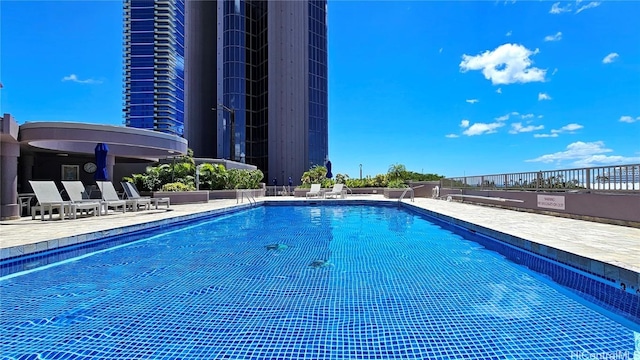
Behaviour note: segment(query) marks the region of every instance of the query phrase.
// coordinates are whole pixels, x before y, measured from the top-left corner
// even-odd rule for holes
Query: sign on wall
[[[565,210],[565,197],[563,196],[539,195],[537,195],[537,206],[541,208],[546,208],[560,210]]]

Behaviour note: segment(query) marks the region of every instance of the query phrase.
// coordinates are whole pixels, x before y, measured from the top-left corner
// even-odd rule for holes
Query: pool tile
[[[59,240],[57,239],[52,239],[54,240],[49,240],[47,243],[47,249],[50,250],[58,248],[60,246],[59,244]]]
[[[35,244],[27,244],[23,246],[22,249],[23,254],[30,254],[36,252],[37,248],[37,245]]]
[[[48,249],[48,243],[47,241],[43,241],[35,244],[35,252],[39,252],[44,251]]]
[[[590,271],[595,274],[601,276],[605,276],[604,264],[602,262],[594,260],[591,260],[590,263]]]
[[[569,358],[575,353],[594,354],[611,353],[633,348],[633,333],[542,281],[542,276],[504,260],[503,256],[579,289],[593,289],[608,294],[611,286],[538,255],[479,234],[443,231],[437,226],[413,218],[411,214],[399,214],[378,209],[373,214],[389,214],[383,228],[363,227],[340,209],[341,219],[335,223],[309,216],[303,209],[282,209],[288,211],[266,220],[251,213],[196,227],[175,238],[160,237],[55,267],[56,277],[23,276],[24,281],[0,282],[0,290],[17,295],[3,301],[2,310],[22,306],[13,317],[3,317],[2,330],[11,330],[11,342],[0,346],[0,352],[9,357],[124,359],[138,358],[197,359],[389,359],[526,359]],[[57,250],[56,254],[104,249],[165,231],[156,227],[154,231],[122,234]],[[274,240],[292,245],[285,251],[271,252],[262,247]],[[280,220],[292,217],[298,232],[289,236],[277,237],[289,224]],[[317,269],[309,267],[310,259],[329,258],[333,265]],[[30,285],[35,303],[22,295]],[[414,232],[420,233],[420,241],[411,240]],[[28,263],[28,267],[47,258],[43,257]],[[134,304],[122,301],[120,297],[135,300]],[[175,261],[176,256],[187,261]]]
[[[612,279],[620,279],[620,268],[616,266],[608,264],[604,264],[604,269],[605,277]]]

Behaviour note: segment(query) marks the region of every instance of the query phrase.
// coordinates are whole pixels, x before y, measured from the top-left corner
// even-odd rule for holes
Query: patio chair
[[[57,209],[61,220],[65,219],[65,216],[69,216],[75,219],[77,210],[89,210],[93,211],[93,215],[100,215],[100,204],[97,202],[75,203],[63,200],[54,182],[52,181],[29,181],[37,200],[37,205],[31,207],[31,211],[32,219],[35,219],[37,213],[40,212],[41,220],[44,220],[45,211],[49,213],[49,220],[52,220],[53,209]]]
[[[123,201],[119,197],[113,185],[110,181],[96,181],[102,195],[103,200],[108,201]],[[131,207],[133,211],[138,211],[140,207],[144,207],[146,209],[150,209],[150,201],[147,199],[125,199],[126,207]]]
[[[321,188],[321,184],[311,184],[311,188],[309,192],[306,193],[306,197],[308,198],[313,197],[319,197],[323,196],[323,193]]]
[[[103,211],[105,215],[108,213],[108,208],[113,208],[115,212],[120,208],[122,208],[122,213],[126,212],[126,201],[122,200],[108,200],[90,199],[85,189],[85,187],[81,181],[62,181],[63,186],[70,199],[73,203],[94,202],[99,202],[101,205],[101,211]]]
[[[123,187],[126,198],[134,200],[139,199],[148,199],[155,207],[157,210],[159,204],[166,203],[168,209],[170,206],[170,198],[167,197],[165,198],[141,197],[134,183],[126,182],[120,182]]]
[[[336,184],[335,184],[332,190],[324,194],[325,198],[328,197],[332,197],[336,198],[338,196],[342,197],[340,198],[345,198],[345,194],[343,190],[343,187],[344,185],[340,183]]]

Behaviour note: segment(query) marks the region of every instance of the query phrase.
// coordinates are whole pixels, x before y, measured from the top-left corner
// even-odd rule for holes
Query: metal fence
[[[505,190],[536,190],[555,191],[578,190],[600,190],[610,192],[640,192],[640,164],[632,164],[630,165],[623,165],[568,169],[532,172],[513,173],[489,175],[446,178],[441,180],[441,187],[458,189],[469,188],[484,190],[498,189]]]

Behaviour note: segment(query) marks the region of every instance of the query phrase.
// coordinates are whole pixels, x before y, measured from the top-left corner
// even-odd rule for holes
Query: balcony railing
[[[470,188],[484,190],[490,190],[494,189],[505,190],[558,191],[577,190],[591,190],[611,192],[640,192],[640,164],[631,164],[629,165],[622,165],[569,169],[487,175],[446,178],[441,180],[441,187],[446,188]]]

